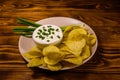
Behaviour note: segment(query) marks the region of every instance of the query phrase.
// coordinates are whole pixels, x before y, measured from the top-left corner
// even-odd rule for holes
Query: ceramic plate
[[[47,24],[51,24],[59,26],[73,25],[76,24],[84,24],[84,26],[88,31],[90,33],[94,34],[96,36],[95,32],[92,30],[90,26],[83,22],[79,20],[71,18],[65,17],[51,17],[49,18],[43,19],[36,22],[37,23],[44,25]],[[29,38],[22,36],[20,36],[19,43],[19,49],[21,54],[26,61],[29,62],[29,60],[23,56],[23,53],[28,52],[34,45],[35,47],[35,44],[33,40],[31,39],[33,38]],[[92,53],[90,57],[83,61],[83,63],[81,65],[88,61],[94,54],[97,48],[98,42],[97,40],[96,43],[92,48]],[[78,66],[72,66],[63,68],[61,69],[64,70],[74,68]],[[41,68],[46,69],[48,68],[46,68],[39,66]]]

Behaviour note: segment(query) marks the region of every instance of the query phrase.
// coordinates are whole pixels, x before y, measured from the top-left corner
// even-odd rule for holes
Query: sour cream
[[[35,29],[32,35],[33,40],[38,44],[43,45],[47,45],[51,44],[55,45],[61,42],[62,38],[63,38],[63,34],[61,28],[55,25],[51,25],[47,24],[49,25],[43,25]]]

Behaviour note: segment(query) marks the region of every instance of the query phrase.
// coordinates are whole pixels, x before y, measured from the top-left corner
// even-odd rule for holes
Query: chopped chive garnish
[[[54,34],[54,32],[51,33]]]
[[[43,31],[39,29],[38,31],[41,32]]]
[[[61,36],[57,35],[58,38],[61,38],[59,37]]]
[[[53,39],[53,36],[49,37],[52,39]]]
[[[59,29],[56,29],[56,31],[59,31]]]
[[[42,38],[41,34],[40,36],[39,34],[39,38]]]
[[[51,26],[46,26],[49,27],[53,27]]]
[[[47,40],[47,42],[50,42],[50,40]]]
[[[41,34],[46,35],[46,33],[44,32]]]
[[[42,37],[42,40],[46,39],[44,38],[46,37]]]
[[[42,29],[45,31],[47,31],[47,29]]]
[[[41,33],[37,32],[38,35],[41,35],[39,34]]]
[[[37,38],[39,36],[34,36]]]

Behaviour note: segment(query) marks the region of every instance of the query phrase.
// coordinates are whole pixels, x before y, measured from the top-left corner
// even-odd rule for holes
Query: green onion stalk
[[[17,19],[20,24],[24,24],[30,26],[31,26],[33,27],[25,28],[15,28],[12,30],[16,33],[14,34],[21,35],[28,37],[32,37],[31,36],[34,30],[38,27],[43,26],[40,24],[38,24],[32,21],[19,17],[18,19],[17,17]],[[64,31],[66,27],[61,27],[61,30]]]

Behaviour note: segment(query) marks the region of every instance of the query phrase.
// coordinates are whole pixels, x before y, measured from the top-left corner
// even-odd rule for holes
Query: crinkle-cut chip
[[[59,63],[58,63],[54,65],[49,65],[47,66],[49,70],[53,71],[57,71],[62,69],[62,65]]]
[[[84,39],[82,39],[78,41],[69,41],[71,40],[64,42],[67,47],[72,51],[74,55],[79,56],[81,54],[82,50],[82,49],[86,44],[86,40]]]
[[[42,65],[42,63],[41,58],[34,58],[31,60],[30,61],[27,65],[27,67],[36,67]]]
[[[53,60],[55,59],[51,59],[47,57],[44,57],[44,60],[46,64],[50,65],[54,65],[58,63],[61,59],[59,60],[60,59]]]
[[[67,41],[68,40],[79,40],[83,38],[83,35],[87,35],[87,31],[85,29],[81,28],[77,29],[75,29],[71,31],[68,35]]]
[[[56,53],[60,52],[59,48],[57,48],[57,47],[53,45],[50,45],[46,47],[43,49],[43,55],[46,56],[51,54],[49,53]]]
[[[81,56],[83,60],[89,57],[91,53],[90,52],[89,46],[87,44],[83,49],[83,51],[81,55]]]
[[[27,51],[27,53],[23,53],[23,56],[28,59],[31,60],[33,58],[37,58],[39,56],[34,56],[30,55]]]
[[[82,62],[83,61],[81,56],[79,56],[77,57],[65,59],[63,60],[69,62],[70,63],[77,64],[75,65],[80,65]]]
[[[36,46],[35,46],[33,47],[32,47],[28,53],[29,54],[32,56],[38,56],[38,57],[42,56],[42,53],[40,49]]]

